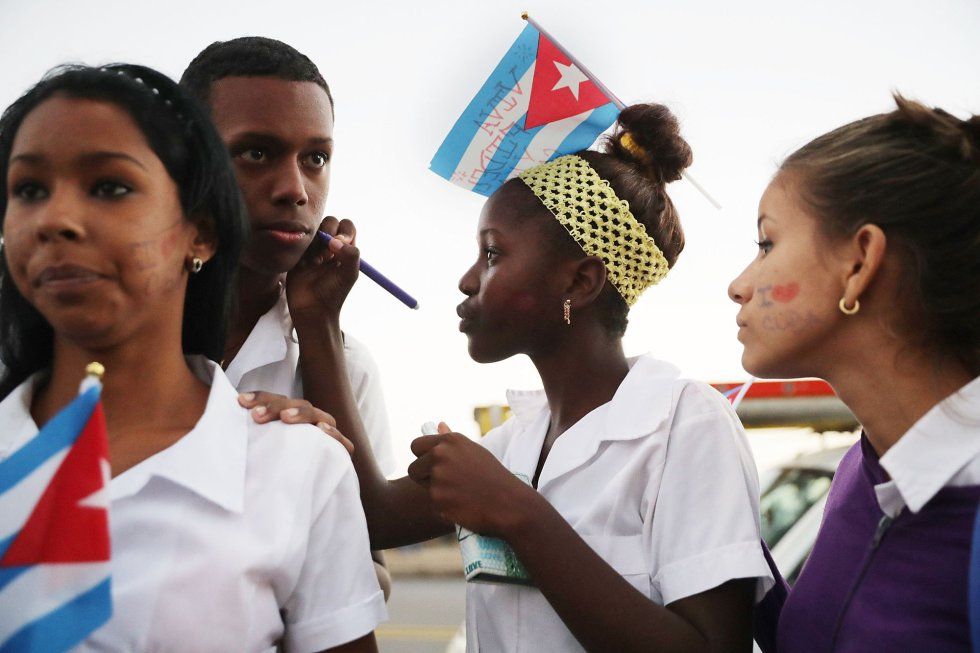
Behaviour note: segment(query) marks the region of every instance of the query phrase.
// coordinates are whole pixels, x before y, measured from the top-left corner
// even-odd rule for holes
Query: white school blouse
[[[257,424],[237,402],[237,392],[218,366],[202,357],[189,357],[191,368],[212,387],[205,410],[197,425],[178,442],[114,477],[109,484],[113,617],[74,651],[180,653],[271,652],[281,640],[287,652],[316,652],[359,638],[386,619],[386,609],[373,566],[356,476],[346,450],[311,425]],[[29,412],[34,379],[26,381],[0,403],[0,460],[38,433]]]
[[[285,292],[281,292],[279,300],[256,324],[238,353],[228,366],[225,373],[235,387],[241,392],[260,390],[297,398],[303,398],[302,376],[299,367],[300,348],[289,313]],[[377,365],[366,346],[344,332],[344,355],[349,380],[365,430],[380,468],[385,475],[393,474],[395,466],[388,415]]]
[[[589,413],[556,440],[541,472],[537,489],[596,552],[647,598],[662,605],[714,588],[732,579],[757,578],[757,600],[774,584],[761,547],[758,474],[744,433],[728,401],[704,383],[679,378],[677,368],[648,356],[630,359],[631,369],[611,400]],[[541,592],[532,587],[482,583],[468,583],[466,616],[467,650],[472,653],[584,651]],[[509,470],[532,479],[551,418],[544,391],[512,392],[507,395],[514,417],[485,436],[483,443]],[[573,579],[578,570],[568,569]]]

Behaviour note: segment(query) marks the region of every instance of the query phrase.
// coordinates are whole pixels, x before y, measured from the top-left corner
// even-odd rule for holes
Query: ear
[[[848,306],[853,306],[867,290],[880,271],[884,262],[887,249],[887,238],[884,232],[879,226],[872,224],[864,224],[850,239],[849,269],[846,273],[843,298]]]
[[[594,256],[588,256],[572,262],[571,278],[564,294],[571,300],[574,307],[581,307],[593,303],[602,290],[606,282],[607,270],[602,260]]]
[[[192,216],[190,221],[192,232],[194,235],[189,256],[199,258],[206,263],[214,256],[217,249],[217,238],[214,226],[214,221],[210,215],[203,214]]]

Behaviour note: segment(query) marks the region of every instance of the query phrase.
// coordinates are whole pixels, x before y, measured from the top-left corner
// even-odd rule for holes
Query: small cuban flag
[[[432,171],[456,184],[488,197],[506,181],[527,169],[563,155],[586,149],[613,124],[624,105],[525,14],[528,24],[457,121],[430,164]]]
[[[112,609],[110,586],[110,549],[108,511],[108,484],[111,475],[104,415],[100,403],[101,383],[90,376],[83,384],[79,396],[55,416],[32,439],[0,463],[0,653],[54,653],[72,649],[111,617]],[[89,374],[101,374],[101,365],[89,365]]]

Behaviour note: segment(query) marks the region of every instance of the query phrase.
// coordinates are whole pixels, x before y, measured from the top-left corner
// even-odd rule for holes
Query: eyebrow
[[[762,222],[765,220],[774,221],[771,217],[765,214],[760,214],[757,220],[757,228],[761,227]]]
[[[132,163],[145,170],[147,170],[146,166],[137,159],[130,155],[121,152],[109,151],[86,152],[78,157],[78,161],[87,164],[94,163],[98,163],[109,160],[124,160]],[[47,159],[43,155],[30,153],[16,155],[10,158],[10,163],[19,162],[34,165],[39,165],[44,163]]]
[[[277,135],[265,132],[249,131],[245,131],[233,135],[230,140],[234,143],[245,140],[279,144],[286,141]],[[333,138],[319,136],[310,138],[306,141],[308,144],[324,146],[333,144]]]

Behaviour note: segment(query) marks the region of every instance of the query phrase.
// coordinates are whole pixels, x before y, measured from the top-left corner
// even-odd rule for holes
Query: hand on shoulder
[[[328,413],[319,409],[304,399],[293,399],[285,396],[267,392],[257,391],[240,393],[238,400],[240,405],[248,409],[254,421],[258,423],[266,423],[278,420],[288,424],[312,424],[337,441],[352,455],[354,451],[354,444],[337,429],[334,417]]]

